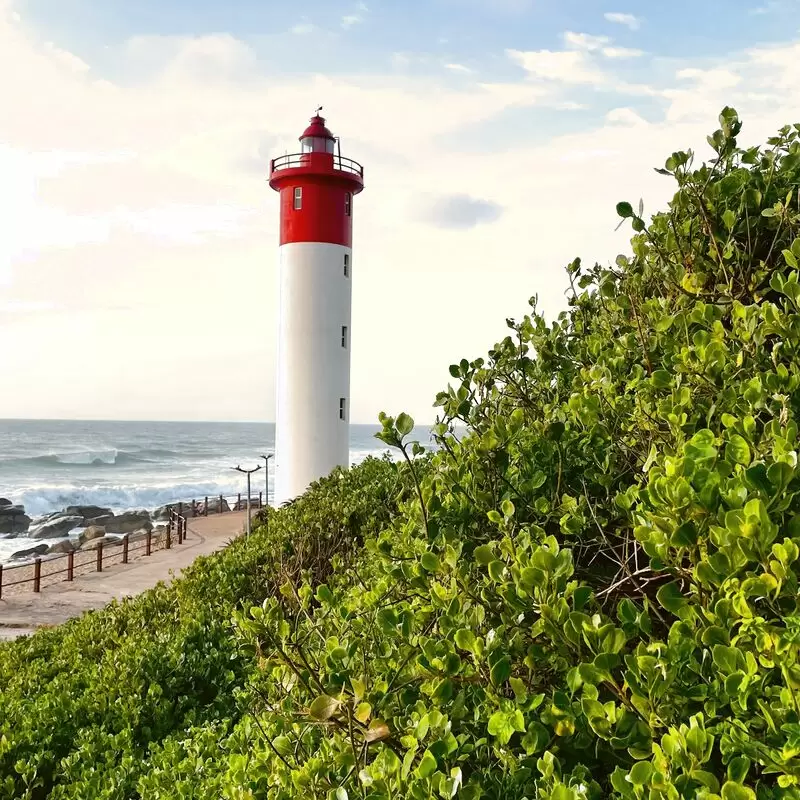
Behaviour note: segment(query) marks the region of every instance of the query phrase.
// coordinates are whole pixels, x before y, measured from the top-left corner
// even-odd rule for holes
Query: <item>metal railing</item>
[[[318,156],[331,156],[334,169],[357,175],[362,178],[364,173],[363,166],[354,160],[334,154],[316,153],[295,153],[281,156],[272,160],[270,164],[270,174],[285,169],[313,166],[315,162],[319,163]]]
[[[104,568],[116,563],[126,564],[142,550],[144,557],[151,556],[154,551],[171,549],[174,542],[181,546],[186,542],[191,532],[186,521],[192,518],[247,510],[247,494],[205,496],[201,501],[193,500],[175,503],[168,505],[168,516],[160,521],[163,528],[159,530],[159,520],[155,518],[156,529],[139,533],[98,537],[96,544],[86,549],[78,549],[62,554],[43,554],[29,561],[9,565],[0,563],[0,600],[4,589],[31,583],[33,592],[39,593],[44,585],[74,581],[77,566],[83,575],[89,572],[102,572]],[[263,491],[250,497],[250,510],[259,510],[264,507]],[[64,568],[51,570],[50,565],[66,562]],[[8,581],[9,576],[14,577],[16,572],[27,576]],[[66,576],[53,581],[55,576]],[[92,539],[84,543],[91,545]],[[43,574],[43,567],[49,568]],[[80,562],[76,565],[76,555]]]

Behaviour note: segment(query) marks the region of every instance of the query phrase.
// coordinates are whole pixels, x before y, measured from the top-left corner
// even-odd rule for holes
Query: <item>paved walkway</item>
[[[224,514],[190,519],[188,523],[189,536],[183,544],[174,546],[169,550],[160,550],[126,565],[116,564],[101,573],[91,573],[76,577],[75,581],[55,584],[45,588],[39,593],[28,592],[0,599],[0,641],[31,633],[38,627],[57,625],[90,609],[102,608],[112,600],[139,594],[162,581],[168,582],[198,556],[208,554],[224,547],[232,537],[242,532],[246,522],[246,512],[233,512]]]

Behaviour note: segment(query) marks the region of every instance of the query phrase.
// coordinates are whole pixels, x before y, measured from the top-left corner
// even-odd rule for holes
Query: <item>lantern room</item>
[[[301,153],[334,153],[335,138],[325,125],[325,120],[317,113],[311,120],[309,125],[300,137],[301,149]]]

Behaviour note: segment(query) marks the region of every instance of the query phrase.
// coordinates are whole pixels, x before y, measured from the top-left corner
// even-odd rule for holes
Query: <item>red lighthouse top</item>
[[[306,176],[310,176],[347,184],[350,192],[356,194],[363,190],[363,168],[360,163],[340,155],[337,140],[326,126],[324,118],[317,112],[299,138],[301,145],[301,152],[282,156],[271,160],[269,182],[271,187],[278,191],[289,182],[296,182]]]
[[[352,197],[364,190],[363,167],[356,161],[340,156],[339,141],[328,129],[318,110],[300,137],[301,152],[274,158],[270,164],[269,185],[280,194],[281,219],[280,224],[280,245],[301,242],[332,243],[350,247],[352,238]]]
[[[325,119],[317,113],[311,118],[310,123],[300,138],[301,142],[305,139],[310,137],[315,138],[320,138],[330,140],[334,140],[335,138],[325,125]]]

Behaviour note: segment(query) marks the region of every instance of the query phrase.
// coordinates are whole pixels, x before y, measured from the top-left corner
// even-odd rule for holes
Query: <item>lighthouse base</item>
[[[337,466],[347,467],[349,463],[351,268],[351,248],[336,244],[300,242],[280,246],[280,303],[277,390],[275,504],[279,505],[300,495],[315,481],[327,475]]]

